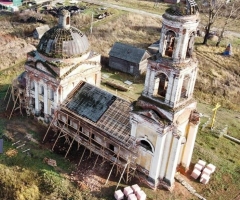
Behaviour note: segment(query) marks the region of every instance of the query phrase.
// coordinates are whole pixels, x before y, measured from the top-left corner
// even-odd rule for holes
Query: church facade
[[[96,86],[100,86],[101,74],[100,55],[90,51],[87,37],[77,29],[70,26],[70,15],[71,14],[64,10],[60,14],[58,26],[52,28],[43,35],[37,47],[37,51],[28,52],[27,61],[25,64],[25,69],[24,76],[26,80],[26,91],[25,95],[27,100],[26,104],[26,108],[30,114],[36,115],[44,121],[47,122],[51,121],[53,115],[58,106],[62,103],[72,89],[82,80],[84,80]]]
[[[84,151],[79,154],[79,165],[86,150],[97,155],[97,159],[93,166],[98,162],[99,155],[105,161],[111,162],[121,176],[126,175],[125,181],[138,174],[145,178],[149,184],[156,188],[159,184],[164,184],[171,188],[174,184],[174,178],[178,165],[182,166],[187,170],[190,165],[199,123],[199,114],[196,110],[196,102],[193,97],[194,87],[197,75],[198,63],[193,54],[194,39],[199,21],[196,5],[185,4],[187,8],[185,13],[175,9],[169,9],[163,16],[163,21],[158,53],[149,57],[143,92],[137,101],[132,103],[105,91],[100,88],[101,70],[99,55],[89,50],[88,39],[77,29],[70,26],[70,14],[66,11],[62,11],[58,26],[52,28],[44,34],[40,41],[36,51],[30,52],[25,67],[25,72],[13,82],[13,94],[15,101],[19,101],[22,107],[26,109],[28,114],[32,114],[49,124],[49,128],[42,140],[46,140],[50,129],[56,132],[57,137],[52,148],[54,150],[55,146],[60,138],[64,137],[69,146],[64,157],[67,156],[74,142],[84,147]],[[112,174],[111,170],[108,177]]]

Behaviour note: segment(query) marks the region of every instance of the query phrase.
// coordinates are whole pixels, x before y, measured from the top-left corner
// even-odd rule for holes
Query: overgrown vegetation
[[[0,164],[0,177],[1,175],[0,184],[1,189],[0,192],[0,198],[10,200],[26,200],[49,199],[63,199],[82,200],[80,190],[76,190],[69,180],[63,177],[58,173],[51,170],[44,170],[34,171],[30,169],[24,168],[17,165],[13,165],[12,167]]]
[[[4,139],[4,154],[0,155],[1,164],[0,165],[0,185],[1,189],[0,194],[0,199],[17,200],[25,200],[48,199],[50,200],[55,199],[65,199],[80,200],[82,199],[80,191],[77,188],[66,176],[74,167],[60,155],[58,155],[46,149],[41,148],[39,145],[29,141],[24,141],[24,131],[33,135],[37,134],[30,128],[34,126],[35,121],[31,121],[27,118],[22,118],[14,122],[15,125],[13,129],[6,127],[10,122],[1,118],[0,129],[3,134],[0,137]],[[43,161],[45,157],[52,158],[56,160],[58,166],[53,168],[45,163]],[[13,142],[11,135],[12,130],[18,130],[25,123],[29,124],[24,128],[20,129],[22,133],[15,132],[15,139]],[[30,149],[30,151],[24,152],[22,148],[15,148],[22,143],[25,143],[24,149]],[[21,137],[22,142],[15,145],[12,145],[18,137]]]

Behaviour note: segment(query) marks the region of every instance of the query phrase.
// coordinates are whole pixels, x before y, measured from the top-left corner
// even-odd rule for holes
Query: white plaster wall
[[[187,137],[188,129],[188,125],[189,121],[188,118],[190,117],[186,118],[186,120],[179,125],[177,127],[181,134],[181,137],[182,135],[185,139]],[[181,148],[179,153],[178,164],[180,164],[182,159],[183,154],[183,150],[186,144],[181,144]]]
[[[171,186],[174,182],[174,178],[176,171],[178,160],[178,159],[180,155],[181,145],[182,137],[178,138],[177,137],[173,137],[173,140],[170,152],[167,168],[165,177],[169,182]]]
[[[136,162],[137,164],[149,171],[150,169],[152,158],[153,157],[152,153],[148,151],[144,148],[143,147],[139,147],[139,152]]]
[[[152,127],[145,126],[144,124],[138,124],[136,133],[136,137],[137,139],[146,137],[146,138],[153,146],[155,150],[156,144],[156,143],[158,135],[152,128]]]
[[[144,123],[138,123],[137,125],[136,132],[136,136],[137,141],[144,140],[150,143],[153,147],[153,152],[150,151],[139,145],[139,151],[138,156],[136,161],[137,163],[138,164],[149,171],[151,166],[153,156],[156,148],[156,144],[158,136],[158,133],[152,129],[152,127]]]
[[[183,117],[186,118],[190,115],[190,111],[196,109],[196,104],[197,104],[195,101],[190,104],[186,106],[185,107],[174,114],[172,122],[173,121],[175,124],[177,120],[180,121],[186,121],[184,120],[180,120],[182,116]],[[188,112],[188,114],[184,114],[185,111],[185,113]],[[187,110],[189,111],[186,111]]]

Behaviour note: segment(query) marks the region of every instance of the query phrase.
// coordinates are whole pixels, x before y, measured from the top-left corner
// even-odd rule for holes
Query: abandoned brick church
[[[66,156],[71,148],[72,144],[76,142],[97,155],[112,163],[119,173],[125,176],[127,181],[137,173],[142,175],[154,188],[163,183],[171,188],[174,184],[174,177],[179,164],[187,170],[190,164],[199,123],[199,114],[196,110],[196,102],[193,97],[193,93],[199,64],[193,54],[194,39],[199,21],[197,6],[194,2],[187,0],[183,10],[170,8],[163,14],[162,26],[158,53],[148,59],[144,89],[137,102],[129,102],[100,88],[101,74],[100,55],[90,50],[87,37],[80,31],[70,25],[70,12],[63,10],[60,15],[58,25],[47,31],[40,40],[36,50],[28,53],[25,65],[25,72],[13,81],[12,90],[14,105],[18,103],[29,115],[33,115],[45,122],[50,126],[44,138],[48,135],[50,129],[57,133],[57,137],[52,148],[54,148],[60,138],[64,137],[69,145]],[[79,153],[80,162],[85,151]]]

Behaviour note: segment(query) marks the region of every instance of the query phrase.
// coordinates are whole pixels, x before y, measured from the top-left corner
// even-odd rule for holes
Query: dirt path
[[[83,0],[83,2],[86,2],[95,4],[100,5],[104,7],[114,8],[117,9],[130,12],[134,13],[148,16],[162,19],[162,15],[152,13],[141,10],[130,8],[128,8],[126,7],[113,4],[101,2],[97,0]]]
[[[156,18],[158,18],[162,19],[162,15],[158,14],[156,14],[148,12],[145,11],[132,8],[128,8],[126,7],[113,4],[101,2],[97,0],[83,0],[83,2],[94,3],[92,4],[100,5],[104,7],[114,8],[117,9],[130,12],[134,13],[148,16]],[[225,35],[232,36],[240,38],[240,34],[239,32],[229,31],[225,31]],[[218,30],[218,28],[214,27],[211,29],[214,31]]]

